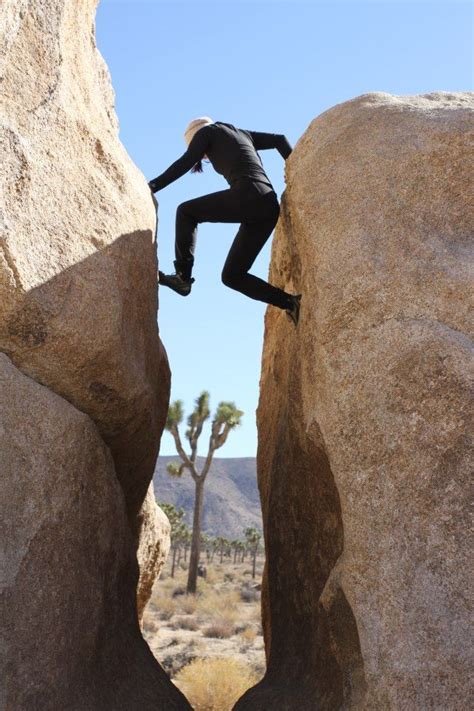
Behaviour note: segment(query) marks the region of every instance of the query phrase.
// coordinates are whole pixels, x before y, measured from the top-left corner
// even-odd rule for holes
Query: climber
[[[174,274],[165,274],[159,270],[159,284],[166,286],[183,296],[188,295],[195,280],[192,276],[198,222],[241,223],[225,262],[221,277],[225,285],[242,293],[249,297],[275,306],[285,311],[294,324],[298,324],[301,295],[290,294],[249,273],[250,268],[277,224],[280,208],[276,193],[265,171],[257,150],[276,148],[285,160],[293,150],[284,135],[251,131],[237,128],[232,124],[213,120],[206,116],[193,119],[187,127],[184,136],[188,147],[185,153],[160,175],[147,183],[153,193],[162,189],[191,169],[193,173],[202,171],[202,159],[207,158],[217,172],[224,176],[231,188],[185,201],[178,206],[176,214],[176,224]]]

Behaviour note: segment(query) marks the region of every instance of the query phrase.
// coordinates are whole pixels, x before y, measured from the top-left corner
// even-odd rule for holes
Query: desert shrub
[[[214,567],[209,566],[207,569],[206,581],[209,585],[213,585],[218,582],[219,577],[217,572]]]
[[[180,561],[179,566],[181,570],[187,570],[188,568],[188,563],[183,560],[184,561]]]
[[[234,632],[235,634],[239,634],[248,629],[248,625],[245,621],[244,623],[238,624],[236,624],[234,628]]]
[[[243,643],[245,647],[249,646],[253,644],[257,636],[256,630],[251,627],[248,627],[242,631],[239,636]]]
[[[166,656],[160,661],[167,674],[172,677],[180,671],[184,667],[189,664],[197,658],[196,651],[193,644],[189,644],[180,652]]]
[[[235,574],[231,572],[226,572],[224,575],[224,581],[233,582],[235,579]]]
[[[250,603],[255,602],[259,600],[259,591],[253,588],[243,588],[240,592],[240,597],[243,602]]]
[[[179,616],[181,617],[176,617],[173,621],[172,625],[173,629],[183,629],[192,631],[196,631],[199,627],[198,621],[194,617],[190,616]]]
[[[237,606],[240,599],[239,593],[236,590],[226,591],[220,593],[213,590],[209,590],[208,594],[200,596],[198,606],[198,611],[204,615],[215,617],[217,615],[235,613],[237,612]]]
[[[196,610],[198,604],[195,595],[184,595],[179,601],[179,606],[182,611],[187,614],[194,614]]]
[[[195,711],[231,711],[235,703],[243,693],[257,682],[258,678],[249,666],[230,658],[215,658],[211,659],[197,659],[180,670],[174,679],[174,681],[187,697]]]
[[[167,598],[163,598],[158,600],[156,606],[158,615],[161,620],[169,620],[175,614],[176,608],[176,604],[174,600]]]
[[[223,619],[217,619],[208,626],[203,630],[203,636],[210,638],[214,638],[225,639],[231,637],[234,633],[234,625],[227,620]]]

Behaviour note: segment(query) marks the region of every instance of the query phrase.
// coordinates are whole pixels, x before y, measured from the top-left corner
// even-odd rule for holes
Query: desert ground
[[[263,557],[257,561],[256,576],[253,580],[251,561],[234,564],[230,561],[211,563],[206,566],[206,578],[199,577],[197,595],[186,595],[187,562],[182,561],[176,570],[174,579],[170,576],[171,564],[170,558],[154,586],[152,596],[144,613],[143,624],[144,635],[153,653],[172,680],[185,692],[194,708],[221,711],[229,710],[244,691],[264,676],[265,660],[260,611],[260,593],[263,562]],[[225,692],[219,695],[213,685],[222,687],[223,675],[227,682]]]

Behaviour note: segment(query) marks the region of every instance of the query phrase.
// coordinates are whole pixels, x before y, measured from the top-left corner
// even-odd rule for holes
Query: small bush
[[[175,613],[176,609],[176,604],[174,600],[166,598],[159,599],[158,605],[156,606],[159,617],[162,620],[170,620]]]
[[[258,678],[249,666],[230,658],[215,658],[213,659],[197,659],[180,670],[174,679],[175,683],[187,697],[195,711],[230,711],[243,693],[257,682]]]
[[[213,638],[225,639],[231,637],[234,633],[234,625],[229,622],[225,620],[216,620],[203,630],[204,637]]]
[[[186,594],[186,588],[182,586],[179,586],[175,588],[172,593],[172,597],[175,598]]]
[[[251,588],[245,588],[241,590],[240,595],[242,601],[248,603],[255,602],[259,600],[259,593],[257,589]]]
[[[196,610],[197,606],[197,601],[195,595],[185,595],[179,602],[179,606],[182,611],[186,614],[194,614]]]
[[[219,577],[214,567],[208,566],[207,570],[206,581],[209,585],[213,585],[217,582]]]
[[[180,617],[176,617],[173,621],[172,625],[173,629],[183,629],[192,631],[196,631],[199,627],[199,625],[197,621],[194,617],[190,616],[182,616]]]
[[[167,674],[171,677],[178,673],[181,669],[195,660],[197,656],[194,649],[193,645],[188,645],[181,653],[165,656],[161,663]]]
[[[237,613],[237,607],[240,597],[238,592],[234,590],[219,593],[215,591],[211,590],[207,594],[202,596],[199,600],[198,611],[204,615],[212,616],[224,614]]]

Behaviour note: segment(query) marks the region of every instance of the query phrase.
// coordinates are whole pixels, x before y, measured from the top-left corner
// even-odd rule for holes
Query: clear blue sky
[[[442,90],[454,91],[473,90],[472,41],[472,7],[468,2],[408,1],[339,2],[250,0],[205,2],[101,0],[97,13],[97,43],[112,73],[121,140],[148,180],[160,174],[186,150],[183,133],[190,120],[203,115],[252,130],[284,133],[293,147],[312,120],[331,106],[372,90],[407,95]],[[162,287],[160,294],[159,326],[172,368],[172,399],[183,399],[188,414],[201,390],[210,390],[213,411],[220,400],[233,400],[245,413],[242,424],[216,456],[255,456],[257,439],[254,413],[257,407],[265,305],[231,290],[220,282],[221,270],[238,224],[199,224],[193,292],[185,299]],[[201,175],[188,173],[157,194],[160,269],[173,272],[175,211],[179,202],[229,187],[207,162]],[[284,162],[277,151],[261,151],[261,158],[280,199],[284,188]],[[267,279],[271,238],[254,264],[253,273]],[[176,454],[171,436],[165,432],[160,454]],[[205,430],[199,454],[206,454],[208,434]]]

